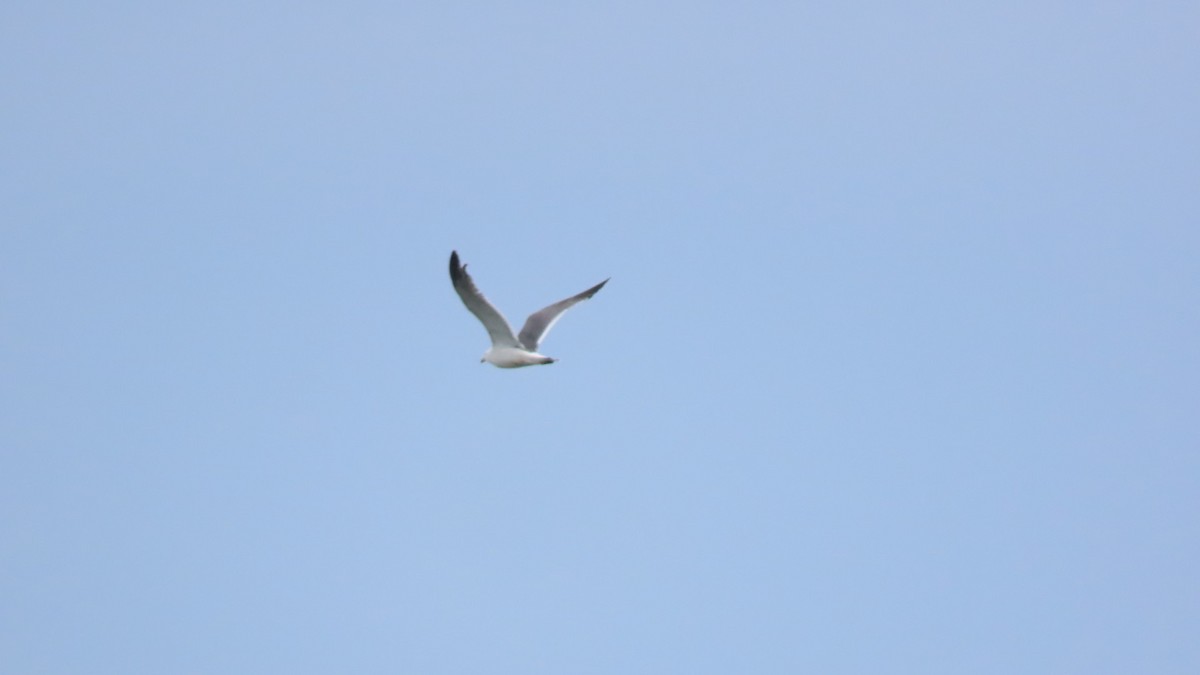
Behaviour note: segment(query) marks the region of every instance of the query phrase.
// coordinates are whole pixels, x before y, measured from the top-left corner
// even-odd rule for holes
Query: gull
[[[499,368],[513,368],[554,363],[556,359],[537,353],[539,344],[565,311],[574,305],[593,296],[607,283],[608,279],[578,294],[552,304],[530,315],[527,319],[519,335],[515,336],[511,327],[502,315],[480,292],[467,272],[465,264],[460,264],[457,252],[452,250],[449,267],[453,286],[468,310],[485,326],[493,345],[483,355],[480,363],[487,362]]]

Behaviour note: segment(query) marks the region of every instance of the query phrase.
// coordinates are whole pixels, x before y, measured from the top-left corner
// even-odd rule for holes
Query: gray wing
[[[529,316],[520,333],[519,338],[523,346],[530,351],[536,351],[539,344],[565,311],[574,305],[593,296],[607,283],[608,279],[576,295],[548,306]]]
[[[512,329],[498,310],[494,308],[477,288],[466,270],[466,265],[461,265],[456,251],[452,251],[449,268],[453,286],[466,307],[485,327],[494,346],[520,347],[520,345],[514,335]]]

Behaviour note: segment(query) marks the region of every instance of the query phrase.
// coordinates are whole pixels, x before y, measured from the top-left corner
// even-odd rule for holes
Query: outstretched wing
[[[492,306],[477,288],[466,270],[466,265],[461,265],[456,251],[452,251],[449,268],[453,286],[466,307],[485,326],[494,347],[519,347],[520,345],[514,335],[512,329],[498,310]]]
[[[560,301],[548,306],[529,316],[520,333],[519,338],[524,348],[530,351],[536,351],[540,343],[565,311],[574,305],[593,296],[607,283],[608,278],[595,286],[574,296]]]

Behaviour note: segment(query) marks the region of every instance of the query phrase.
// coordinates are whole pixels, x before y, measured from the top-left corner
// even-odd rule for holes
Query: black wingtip
[[[452,250],[449,266],[450,275],[453,281],[456,281],[462,277],[464,267],[460,263],[456,250]]]
[[[585,291],[586,297],[590,299],[593,296],[606,285],[611,278],[611,277],[601,282],[587,291]]]

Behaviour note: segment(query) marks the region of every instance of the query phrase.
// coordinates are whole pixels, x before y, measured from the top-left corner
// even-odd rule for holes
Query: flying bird
[[[449,267],[452,284],[466,307],[485,326],[493,345],[483,355],[481,362],[488,362],[500,368],[513,368],[554,363],[556,359],[537,353],[539,344],[565,311],[574,305],[593,296],[607,283],[608,279],[578,294],[552,304],[530,315],[527,319],[519,335],[515,336],[511,327],[502,315],[481,293],[466,270],[466,265],[460,263],[457,251],[452,251]]]

